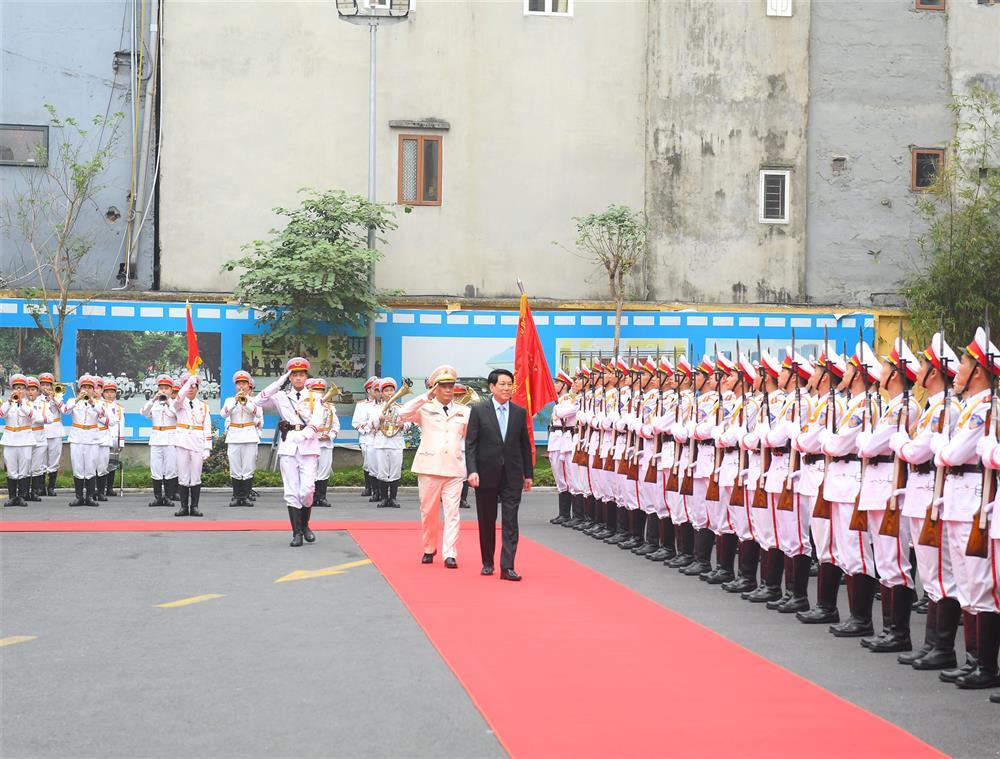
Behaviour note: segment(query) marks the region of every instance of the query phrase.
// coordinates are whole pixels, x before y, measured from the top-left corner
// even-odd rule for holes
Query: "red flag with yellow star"
[[[188,357],[186,365],[190,374],[194,374],[202,362],[199,352],[196,334],[193,325],[191,304],[186,301],[186,334]]]
[[[534,462],[535,448],[532,418],[546,405],[557,400],[554,386],[537,330],[526,295],[522,293],[520,301],[520,309],[515,348],[513,402],[525,407],[528,412],[528,429]]]

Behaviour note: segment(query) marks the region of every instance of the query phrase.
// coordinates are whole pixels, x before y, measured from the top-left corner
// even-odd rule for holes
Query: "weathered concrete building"
[[[921,227],[914,202],[956,134],[950,99],[978,82],[1000,91],[1000,5],[989,0],[461,0],[416,0],[407,21],[378,31],[377,198],[413,207],[390,236],[376,282],[412,295],[492,297],[513,294],[515,276],[523,277],[533,295],[578,299],[605,295],[603,275],[573,254],[574,218],[619,203],[645,209],[650,229],[649,253],[629,285],[632,299],[702,303],[813,303],[869,306],[895,303],[902,270],[912,263]],[[218,267],[276,224],[271,208],[295,204],[300,187],[339,188],[363,195],[367,186],[368,30],[341,22],[334,2],[166,2],[163,7],[158,201],[152,208],[159,242],[140,241],[134,286],[226,293],[235,281]],[[79,48],[89,51],[79,67],[89,80],[109,79],[107,57],[120,48],[109,20],[133,4],[99,4],[102,34],[70,34],[64,22],[38,33],[62,5],[8,2],[0,6],[4,41],[3,122],[39,119],[23,106],[49,78],[63,89],[79,84],[60,74]],[[115,245],[102,246],[95,271],[115,269]],[[25,64],[36,37],[49,41],[39,54],[47,67]],[[66,13],[77,31],[91,24],[85,13]],[[111,184],[119,197],[128,184],[117,177]],[[152,15],[156,0],[135,0]],[[0,166],[6,193],[9,167]]]

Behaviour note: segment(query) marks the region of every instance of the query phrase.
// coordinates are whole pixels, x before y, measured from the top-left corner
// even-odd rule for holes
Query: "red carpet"
[[[476,542],[465,537],[459,570],[445,570],[438,558],[432,566],[419,565],[419,539],[415,532],[358,529],[351,533],[387,579],[465,687],[509,753],[515,757],[688,757],[863,756],[912,759],[944,755],[897,727],[560,554],[522,537],[517,566],[527,579],[517,584],[480,576]],[[655,683],[683,683],[682,696],[656,694]]]

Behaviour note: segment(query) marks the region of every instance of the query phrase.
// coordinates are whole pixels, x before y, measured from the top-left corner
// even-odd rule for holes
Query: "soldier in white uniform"
[[[250,497],[255,471],[260,436],[259,429],[264,413],[251,396],[254,382],[250,374],[240,369],[232,376],[237,395],[228,398],[224,401],[221,412],[225,427],[225,436],[233,495],[229,507],[252,507],[253,503]]]
[[[94,378],[84,373],[78,381],[78,394],[61,405],[61,413],[72,414],[72,425],[69,431],[70,452],[74,479],[75,499],[69,506],[97,506],[97,465],[98,451],[102,437],[99,427],[107,422],[106,413],[97,397]]]
[[[162,374],[156,378],[157,391],[142,407],[140,413],[151,420],[152,424],[149,436],[149,443],[150,466],[154,498],[148,505],[152,507],[169,506],[170,488],[165,489],[166,483],[172,478],[176,477],[176,453],[173,444],[177,421],[177,416],[172,402],[173,384],[169,376]]]
[[[547,451],[557,488],[558,500],[558,515],[549,521],[553,524],[563,524],[571,519],[572,511],[572,496],[570,484],[570,470],[573,451],[573,429],[575,422],[577,407],[575,396],[569,391],[574,383],[565,371],[560,370],[554,379],[555,391],[557,399],[553,408],[547,444]]]
[[[45,399],[40,394],[39,380],[35,377],[29,375],[26,379],[28,397],[34,409],[32,428],[35,443],[32,452],[30,474],[30,483],[25,500],[39,502],[45,494],[45,478],[47,451],[47,447],[45,435]]]
[[[366,398],[356,404],[352,418],[352,426],[358,433],[359,446],[361,450],[365,485],[362,495],[369,497],[371,501],[376,501],[374,466],[371,454],[371,446],[374,439],[374,435],[369,426],[371,412],[375,405],[375,399],[378,392],[378,384],[381,380],[376,376],[371,376],[366,381],[363,388],[366,394]]]
[[[211,452],[212,442],[211,414],[207,403],[198,397],[200,379],[192,373],[182,386],[177,398],[173,402],[177,418],[177,433],[174,441],[177,452],[177,460],[180,496],[180,507],[174,516],[202,517],[199,507],[202,467]]]
[[[326,382],[321,378],[315,378],[307,381],[307,387],[319,397],[319,401],[323,407],[323,421],[318,438],[320,447],[313,503],[313,507],[332,507],[326,497],[328,490],[328,483],[332,468],[335,441],[340,429],[340,424],[336,412],[335,404],[331,401],[323,401],[323,397],[327,390]]]
[[[10,376],[11,395],[0,404],[0,416],[4,417],[5,423],[2,440],[7,477],[9,499],[5,502],[3,506],[26,506],[31,484],[30,477],[31,459],[35,443],[33,428],[35,409],[27,394],[27,378],[22,374],[17,373]]]
[[[55,379],[52,373],[41,373],[39,377],[40,388],[46,402],[45,417],[45,433],[47,450],[46,457],[46,471],[47,479],[46,496],[56,496],[55,486],[62,454],[63,438],[65,434],[59,404],[55,398]]]
[[[410,428],[410,423],[394,422],[391,418],[398,412],[399,404],[384,410],[384,405],[392,398],[397,388],[396,382],[391,378],[383,378],[379,384],[382,406],[373,407],[372,424],[376,430],[372,446],[376,462],[376,476],[383,499],[377,504],[378,508],[400,508],[396,498],[400,481],[405,443],[402,432]],[[387,431],[393,434],[386,435]]]
[[[124,445],[124,424],[125,412],[123,406],[117,402],[117,383],[111,379],[104,381],[102,405],[107,417],[107,421],[101,425],[102,438],[99,450],[98,461],[97,496],[98,501],[106,501],[108,496],[113,495],[114,476],[115,472],[111,470],[110,465],[112,451],[120,451]]]
[[[994,677],[998,674],[998,651],[1000,651],[1000,609],[994,611],[982,612],[978,615],[979,629],[979,667]],[[980,452],[984,466],[990,470],[994,470],[992,476],[995,482],[999,476],[996,470],[1000,470],[1000,445],[997,440],[1000,420],[992,419],[992,427],[976,446]],[[1000,554],[1000,517],[998,517],[998,500],[994,499],[990,516],[990,552],[994,559],[992,563],[994,589],[1000,589],[1000,562],[997,558]],[[990,702],[1000,704],[1000,690],[990,695]]]
[[[275,408],[280,418],[278,427],[281,438],[278,449],[279,462],[284,488],[284,496],[293,533],[291,547],[299,547],[305,542],[315,542],[315,535],[309,528],[319,452],[318,436],[323,423],[323,405],[305,389],[310,365],[309,360],[297,356],[286,363],[286,372],[257,396],[256,402],[264,408]]]

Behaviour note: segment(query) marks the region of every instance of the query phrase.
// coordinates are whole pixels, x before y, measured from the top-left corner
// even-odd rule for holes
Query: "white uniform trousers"
[[[202,467],[204,459],[203,450],[191,450],[186,448],[176,447],[176,457],[178,481],[179,485],[188,487],[201,484]]]
[[[110,446],[101,445],[98,447],[97,460],[97,471],[98,475],[103,475],[107,474],[109,470],[110,454],[111,449]]]
[[[603,470],[592,467],[592,458],[588,466],[589,480],[594,497],[598,500],[602,501],[607,500],[606,491],[604,480],[604,474]]]
[[[50,473],[58,472],[62,453],[63,445],[62,438],[56,437],[46,439],[47,450],[46,457],[46,471]]]
[[[996,540],[988,540],[988,554],[985,559],[966,555],[966,549],[972,526],[971,522],[944,521],[943,532],[948,535],[947,543],[951,556],[951,561],[957,588],[957,597],[963,609],[972,613],[989,612],[996,613],[1000,612],[1000,591],[997,586],[993,563],[1000,560],[994,553]]]
[[[668,516],[665,502],[662,496],[662,473],[658,473],[657,480],[651,484],[644,481],[648,471],[648,464],[641,465],[639,471],[639,480],[640,502],[641,508],[649,515],[655,514],[660,518]]]
[[[669,491],[665,489],[665,497],[672,522],[676,525],[686,523],[690,521],[687,506],[688,497],[674,491]]]
[[[457,543],[459,534],[460,514],[459,507],[464,478],[424,474],[418,474],[418,489],[420,501],[421,534],[424,554],[436,554],[441,529],[440,510],[444,511],[444,523],[442,553],[444,558],[457,558]]]
[[[837,564],[849,575],[864,574],[875,578],[875,568],[869,531],[862,532],[850,530],[850,523],[855,503],[831,502],[831,520],[833,532],[833,549]]]
[[[557,488],[558,492],[565,492],[571,489],[570,484],[570,476],[569,469],[572,465],[570,461],[572,453],[568,451],[550,451],[548,456]]]
[[[924,525],[924,517],[916,518],[908,518],[911,538],[916,556],[918,572],[924,591],[932,601],[938,602],[946,597],[958,599],[958,590],[951,564],[951,553],[948,545],[949,535],[942,529],[942,546],[938,548],[920,545],[919,537]]]
[[[373,451],[376,463],[374,474],[378,479],[384,482],[393,482],[400,479],[403,459],[403,449],[380,448]]]
[[[908,519],[900,517],[899,536],[895,538],[878,534],[885,515],[885,510],[867,511],[869,534],[871,538],[875,563],[881,583],[886,586],[891,587],[904,585],[911,588],[915,586],[911,574],[912,567],[909,554],[910,540],[910,525]]]
[[[708,515],[708,526],[716,535],[727,534],[735,534],[735,528],[730,519],[728,502],[731,496],[731,487],[719,486],[719,501],[705,501]]]
[[[96,444],[91,444],[71,443],[70,448],[72,469],[74,478],[83,479],[88,479],[97,476],[97,460],[100,446]]]
[[[362,455],[363,470],[368,472],[371,475],[377,477],[374,453],[374,449],[367,443],[359,441],[359,445]]]
[[[750,521],[750,516],[749,512],[750,506],[746,494],[749,491],[744,490],[744,503],[728,507],[729,519],[733,527],[733,531],[741,541],[756,540]],[[731,487],[720,488],[724,501],[728,504],[731,497]]]
[[[708,504],[705,498],[705,494],[708,486],[708,478],[696,477],[693,482],[693,494],[686,498],[687,504],[687,511],[690,520],[695,529],[705,528],[709,526],[708,513]]]
[[[813,517],[810,521],[809,526],[811,536],[818,560],[822,563],[837,565],[832,542],[832,534],[831,519],[826,519]],[[813,497],[813,509],[815,509],[815,497]]]
[[[227,443],[227,454],[231,477],[237,480],[248,480],[252,478],[255,472],[258,449],[258,442],[245,442],[241,443]]]
[[[279,455],[279,465],[282,476],[284,491],[284,500],[287,506],[294,508],[311,507],[314,493],[318,455]]]
[[[32,476],[44,475],[47,470],[47,444],[44,442],[35,445],[32,449],[30,472]]]
[[[761,549],[766,551],[777,547],[777,532],[775,512],[775,494],[766,493],[767,506],[763,508],[754,508],[752,504],[757,490],[748,486],[747,493],[747,500],[751,506],[749,510],[752,530]]]
[[[787,556],[811,555],[812,548],[809,533],[809,520],[814,501],[814,496],[804,496],[794,492],[793,497],[793,511],[775,510],[775,520],[778,548]],[[774,496],[775,506],[780,498],[779,494]]]
[[[616,475],[619,481],[618,487],[622,499],[622,503],[628,510],[637,510],[641,508],[641,500],[638,480],[634,481],[629,479],[626,475]]]
[[[570,491],[574,494],[590,495],[589,478],[589,471],[587,467],[581,466],[570,462],[568,471],[570,475]]]
[[[4,446],[4,458],[8,476],[13,479],[21,479],[29,477],[31,473],[31,461],[34,448],[31,446]]]
[[[150,460],[151,478],[154,480],[164,480],[173,478],[178,476],[177,469],[176,448],[172,445],[152,445],[150,448]]]
[[[637,505],[629,506],[627,499],[627,492],[626,483],[628,482],[626,476],[617,474],[618,460],[615,460],[615,471],[611,471],[607,472],[607,479],[611,492],[611,498],[615,501],[617,505],[629,508],[637,508]]]
[[[316,480],[320,482],[324,482],[328,481],[332,470],[333,454],[333,448],[329,447],[321,447],[319,453],[317,465],[317,469]]]

